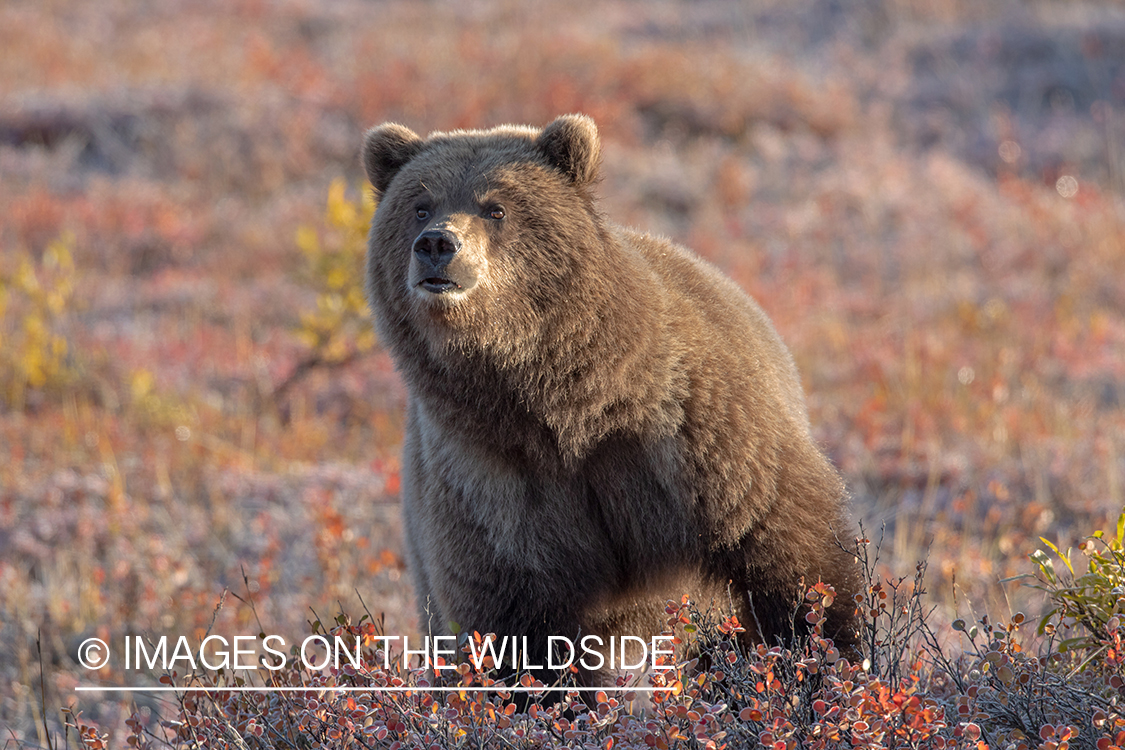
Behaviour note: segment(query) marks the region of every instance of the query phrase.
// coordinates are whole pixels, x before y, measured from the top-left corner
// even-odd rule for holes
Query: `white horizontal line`
[[[337,686],[304,687],[288,686],[273,687],[257,686],[225,687],[176,687],[172,686],[152,687],[117,687],[75,686],[74,691],[123,692],[331,692],[368,692],[372,693],[387,692],[560,692],[648,692],[673,691],[674,687],[500,687],[496,686],[486,687],[475,686],[469,687],[371,687]]]

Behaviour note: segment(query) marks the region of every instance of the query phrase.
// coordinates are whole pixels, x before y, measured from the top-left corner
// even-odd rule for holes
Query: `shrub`
[[[635,688],[620,677],[616,687],[583,694],[573,690],[573,674],[562,681],[563,699],[545,702],[537,689],[546,687],[527,674],[502,682],[486,659],[479,670],[466,660],[450,676],[434,677],[421,668],[403,668],[400,655],[389,656],[376,623],[367,614],[356,623],[342,614],[328,627],[312,622],[312,633],[361,640],[361,667],[344,664],[316,672],[290,665],[270,675],[271,686],[292,688],[297,692],[254,693],[222,691],[248,683],[223,671],[162,676],[161,683],[217,688],[216,692],[179,694],[177,716],[155,725],[136,715],[129,722],[134,747],[371,748],[401,749],[536,748],[767,748],[771,750],[869,748],[987,750],[1119,750],[1125,746],[1124,681],[1121,671],[1121,626],[1116,615],[1109,616],[1081,662],[1045,628],[1036,656],[1026,646],[1022,613],[1003,623],[985,616],[972,626],[958,619],[952,626],[964,639],[959,653],[947,655],[922,608],[926,565],[919,564],[913,579],[879,580],[875,573],[879,546],[859,538],[855,552],[867,579],[855,602],[862,620],[864,653],[851,660],[821,630],[836,593],[820,581],[808,587],[793,614],[793,636],[788,643],[744,648],[736,637],[744,628],[735,616],[688,601],[668,602],[666,631],[676,646],[675,658],[645,679],[659,689],[640,710]],[[1098,546],[1091,574],[1103,577],[1082,583],[1083,602],[1094,599],[1099,587],[1114,581],[1105,561],[1120,561],[1120,524],[1117,537]],[[102,747],[107,737],[78,717],[71,717],[85,747]],[[1056,608],[1047,620],[1057,620],[1077,595],[1073,586],[1049,589]],[[478,648],[486,634],[463,635],[461,650],[469,654],[471,637]],[[530,689],[531,701],[519,699],[511,687]],[[807,635],[797,637],[799,617],[810,627]],[[373,687],[397,687],[399,692],[365,692]],[[451,692],[421,690],[440,684]]]
[[[316,290],[316,303],[313,309],[302,312],[296,334],[310,351],[275,391],[275,396],[279,396],[314,368],[341,366],[372,350],[376,342],[365,295],[363,270],[368,228],[375,208],[374,200],[368,192],[361,190],[359,199],[348,199],[344,180],[336,180],[330,185],[322,232],[311,226],[303,226],[296,232],[296,243],[306,259],[305,280]]]
[[[58,390],[70,381],[73,374],[68,356],[69,348],[65,332],[66,315],[72,303],[75,273],[71,250],[74,241],[72,236],[64,234],[48,244],[38,260],[26,252],[18,254],[11,268],[0,267],[0,397],[14,410],[23,410],[29,391]]]

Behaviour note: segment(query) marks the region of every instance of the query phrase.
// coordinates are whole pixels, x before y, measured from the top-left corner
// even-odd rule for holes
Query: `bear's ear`
[[[379,195],[385,192],[396,173],[421,150],[423,143],[422,139],[407,127],[394,123],[387,123],[370,129],[366,134],[363,151],[363,162],[368,178]]]
[[[588,184],[596,179],[600,160],[600,141],[596,125],[589,116],[572,114],[559,117],[543,129],[536,142],[537,146],[546,157],[550,164],[562,171],[576,185]]]

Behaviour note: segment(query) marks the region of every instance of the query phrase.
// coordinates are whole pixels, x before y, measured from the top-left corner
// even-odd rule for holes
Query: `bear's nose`
[[[433,229],[422,232],[413,243],[413,251],[424,261],[428,261],[433,268],[440,268],[448,264],[460,248],[459,238],[453,233],[447,230],[439,230]]]

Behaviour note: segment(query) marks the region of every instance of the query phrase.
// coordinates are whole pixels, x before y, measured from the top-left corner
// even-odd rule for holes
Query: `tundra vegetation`
[[[527,747],[1122,747],[1122,510],[1125,498],[1125,18],[1118,4],[948,0],[644,3],[237,2],[216,4],[17,2],[0,5],[0,527],[0,723],[8,746]],[[596,118],[605,146],[601,200],[613,220],[669,236],[713,261],[763,305],[798,360],[816,438],[846,478],[870,541],[861,544],[865,663],[842,659],[818,633],[790,648],[739,649],[720,603],[670,602],[668,625],[700,661],[677,666],[645,715],[627,712],[628,690],[526,711],[507,693],[339,693],[339,685],[418,684],[423,672],[385,669],[373,639],[361,669],[287,670],[249,679],[317,689],[309,693],[75,693],[76,685],[235,685],[245,674],[126,672],[118,658],[94,674],[77,666],[76,649],[87,638],[283,634],[291,644],[312,633],[413,634],[416,623],[396,504],[404,390],[366,320],[361,291],[363,240],[370,209],[357,152],[366,125],[395,119],[420,130],[542,122],[575,110]],[[812,620],[833,592],[806,581]],[[470,668],[449,682],[480,686],[493,677]]]

